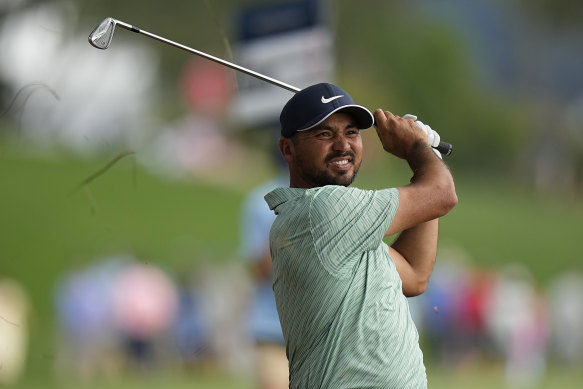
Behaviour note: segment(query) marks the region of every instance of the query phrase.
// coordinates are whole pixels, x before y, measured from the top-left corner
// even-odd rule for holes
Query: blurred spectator
[[[25,367],[28,345],[28,318],[30,311],[30,303],[28,295],[24,288],[15,280],[7,278],[0,278],[0,386],[15,385],[20,378]]]
[[[165,272],[151,264],[133,263],[124,269],[117,277],[113,286],[113,313],[114,321],[123,336],[130,363],[136,368],[149,368],[154,366],[157,361],[154,347],[156,343],[174,323],[178,309],[178,296],[176,287],[173,281]]]
[[[249,193],[245,200],[242,211],[240,231],[241,241],[241,255],[248,264],[255,283],[255,287],[249,311],[248,324],[255,343],[255,355],[256,375],[258,387],[262,389],[272,389],[285,388],[289,387],[289,371],[284,342],[273,290],[272,262],[269,247],[269,232],[276,215],[269,209],[263,197],[275,187],[289,187],[289,179],[287,169],[280,169],[279,176],[259,186]]]
[[[178,306],[178,296],[172,279],[156,266],[143,264],[137,261],[132,255],[117,255],[98,258],[91,264],[68,272],[57,283],[55,301],[57,310],[59,337],[59,350],[56,367],[63,377],[79,379],[83,382],[89,382],[98,377],[114,378],[120,375],[125,367],[136,367],[153,366],[155,353],[153,346],[157,341],[166,344],[165,333],[174,322]]]
[[[207,316],[204,311],[203,292],[200,285],[199,274],[195,272],[192,274],[183,274],[180,278],[178,289],[179,302],[177,315],[172,330],[181,364],[187,368],[192,368],[204,364],[210,357],[210,347],[209,342],[211,327]]]
[[[583,361],[583,274],[577,272],[569,271],[558,275],[551,283],[548,291],[550,306],[550,317],[552,333],[552,350],[553,354],[563,366],[579,368]]]
[[[203,314],[209,325],[208,342],[209,347],[208,354],[217,367],[225,370],[229,373],[240,375],[246,375],[250,368],[250,340],[242,324],[245,314],[245,306],[249,293],[249,281],[243,268],[238,263],[231,263],[227,265],[219,266],[215,264],[211,266],[207,265],[200,269],[198,281],[201,292],[201,307]]]
[[[80,379],[84,382],[88,382],[100,376],[112,377],[119,374],[119,355],[117,345],[117,336],[112,317],[112,293],[113,283],[116,277],[132,258],[124,256],[100,258],[96,263],[70,271],[59,280],[56,287],[55,303],[57,312],[59,336],[59,351],[56,360],[57,370],[63,377]]]
[[[210,180],[224,179],[227,172],[234,171],[243,166],[242,162],[249,151],[234,142],[225,129],[226,112],[232,96],[234,78],[230,70],[226,67],[205,59],[195,58],[186,64],[179,80],[183,98],[188,112],[175,123],[163,129],[152,144],[150,152],[138,157],[144,165],[171,178],[180,178],[192,176],[204,177]],[[221,171],[220,175],[216,174],[217,170]]]
[[[487,309],[490,303],[495,277],[494,273],[480,269],[473,269],[467,272],[466,277],[460,298],[459,317],[459,329],[464,351],[465,357],[469,361],[479,358],[483,356],[478,354],[486,354],[491,356],[493,352],[492,348],[489,344],[490,341],[487,330]]]
[[[546,305],[535,287],[531,274],[523,265],[514,264],[505,268],[496,281],[494,285],[491,302],[488,313],[488,325],[495,342],[505,359],[506,375],[507,382],[513,387],[533,387],[537,385],[544,374],[546,366],[546,349],[548,336],[546,310]]]
[[[460,311],[461,301],[464,291],[467,269],[457,255],[451,255],[439,259],[436,264],[425,293],[424,292],[425,305],[425,323],[423,327],[427,334],[431,352],[433,352],[440,362],[450,365],[457,365],[464,355],[463,345],[460,330]]]

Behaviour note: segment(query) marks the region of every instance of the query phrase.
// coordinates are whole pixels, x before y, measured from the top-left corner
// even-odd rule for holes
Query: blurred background
[[[249,243],[256,218],[252,203],[266,213],[261,197],[269,184],[282,177],[282,164],[275,149],[279,110],[292,93],[118,27],[110,48],[104,51],[90,47],[86,37],[106,17],[111,16],[167,38],[258,71],[300,88],[320,81],[336,82],[364,107],[416,114],[455,146],[447,161],[456,177],[459,205],[441,221],[438,260],[426,294],[409,300],[425,357],[430,387],[580,388],[583,384],[583,259],[578,245],[583,226],[583,3],[566,0],[475,0],[346,1],[337,0],[151,2],[135,1],[1,0],[0,11],[0,386],[28,388],[98,387],[103,388],[257,388],[253,299],[258,287],[255,260],[266,242]],[[410,174],[405,163],[383,152],[373,131],[364,131],[365,159],[355,185],[370,189],[407,184]]]

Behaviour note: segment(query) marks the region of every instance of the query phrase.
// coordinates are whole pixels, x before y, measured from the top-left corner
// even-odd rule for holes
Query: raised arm
[[[427,140],[427,134],[418,127],[413,120],[396,116],[387,111],[377,110],[375,114],[376,130],[384,149],[388,152],[406,160],[414,173],[409,185],[399,188],[399,207],[386,235],[401,233],[389,249],[403,283],[403,293],[408,296],[414,296],[424,291],[433,267],[437,250],[438,218],[448,213],[457,203],[454,181],[450,171],[443,161],[435,155]]]

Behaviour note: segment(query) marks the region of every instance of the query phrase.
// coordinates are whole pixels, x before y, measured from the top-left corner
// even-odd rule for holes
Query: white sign
[[[333,79],[334,71],[333,48],[333,36],[328,27],[318,26],[251,40],[241,45],[236,52],[236,62],[245,67],[301,89],[310,85],[321,82],[329,82]],[[238,78],[238,91],[232,102],[231,113],[232,119],[243,126],[254,126],[273,123],[279,119],[279,115],[285,103],[293,96],[294,93],[248,75],[240,74]]]

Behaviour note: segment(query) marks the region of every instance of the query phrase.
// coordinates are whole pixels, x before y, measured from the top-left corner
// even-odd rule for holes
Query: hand
[[[427,136],[427,140],[433,151],[441,160],[442,158],[441,154],[435,147],[439,146],[440,140],[440,135],[435,131],[428,125],[418,120],[416,115],[407,114],[402,117],[405,119],[413,119],[417,126],[425,132]]]
[[[407,160],[412,152],[419,143],[427,144],[427,133],[412,121],[392,114],[391,112],[378,109],[374,112],[375,120],[375,128],[384,150],[400,158]]]

